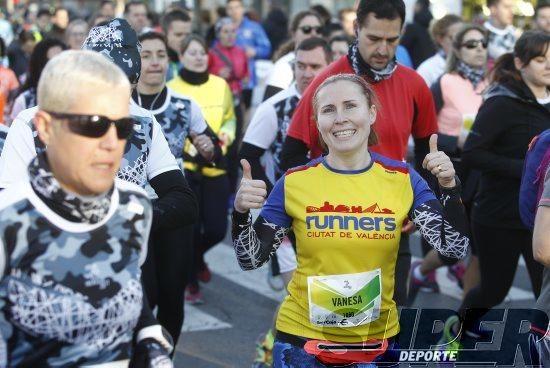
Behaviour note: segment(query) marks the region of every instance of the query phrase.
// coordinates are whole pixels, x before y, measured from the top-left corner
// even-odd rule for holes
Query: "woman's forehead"
[[[351,81],[345,80],[339,80],[332,83],[325,85],[318,93],[318,99],[326,101],[334,101],[347,100],[359,98],[363,96],[363,94],[359,86],[355,83]]]

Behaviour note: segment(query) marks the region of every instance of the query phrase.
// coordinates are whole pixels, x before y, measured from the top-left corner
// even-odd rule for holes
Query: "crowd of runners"
[[[20,4],[0,19],[0,367],[17,366],[171,367],[184,321],[184,304],[211,303],[200,289],[213,275],[204,255],[231,233],[235,257],[243,272],[269,266],[269,285],[288,292],[274,313],[273,325],[258,342],[252,367],[373,367],[399,364],[399,308],[413,306],[419,291],[439,293],[435,271],[442,266],[462,290],[460,307],[445,323],[437,350],[460,354],[464,341],[482,340],[488,333],[479,322],[490,309],[503,302],[512,285],[521,255],[526,265],[534,297],[529,336],[530,356],[524,358],[534,367],[550,366],[550,339],[547,316],[550,308],[550,1],[539,0],[534,15],[515,28],[515,0],[486,0],[485,12],[465,20],[459,13],[433,18],[429,0],[419,0],[408,10],[403,0],[362,0],[333,14],[320,4],[291,14],[274,1],[263,20],[241,0],[227,0],[214,12],[197,12],[176,2],[157,14],[143,1],[117,2],[106,0],[92,8],[51,7],[46,3]],[[423,259],[412,263],[410,244],[414,232],[420,235]]]

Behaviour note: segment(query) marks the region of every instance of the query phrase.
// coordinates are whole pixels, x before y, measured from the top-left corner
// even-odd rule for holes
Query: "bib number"
[[[362,273],[338,275],[308,276],[308,290],[310,322],[315,326],[330,327],[353,327],[367,324],[380,318],[381,296],[381,269]]]

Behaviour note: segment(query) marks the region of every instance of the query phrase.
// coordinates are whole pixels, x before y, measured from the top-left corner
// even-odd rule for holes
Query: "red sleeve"
[[[221,68],[218,59],[217,55],[211,51],[209,51],[208,56],[209,56],[208,61],[208,69],[211,74],[219,75],[219,72]]]
[[[431,92],[422,78],[415,72],[411,70],[411,75],[408,79],[415,88],[414,92],[415,114],[412,126],[412,136],[415,138],[424,138],[436,133],[438,132],[437,117],[433,97]]]
[[[318,86],[326,79],[330,76],[340,73],[351,73],[352,71],[345,55],[342,58],[331,64],[321,73],[314,79],[303,94],[297,107],[294,112],[287,134],[293,138],[300,140],[305,143],[310,150],[310,159],[316,158],[322,154],[322,149],[318,141],[318,131],[313,116],[313,96]]]

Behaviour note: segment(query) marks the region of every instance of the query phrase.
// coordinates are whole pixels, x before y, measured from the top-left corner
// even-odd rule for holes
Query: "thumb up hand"
[[[436,134],[432,134],[429,139],[429,145],[430,153],[435,153],[439,152],[438,147],[437,140],[438,142],[438,135]]]
[[[248,212],[251,209],[258,209],[262,207],[265,201],[267,194],[266,184],[261,180],[254,180],[252,177],[251,167],[247,160],[243,159],[240,161],[243,171],[243,175],[237,192],[235,198],[234,207],[237,212],[244,213]]]
[[[449,157],[443,152],[438,150],[437,142],[438,138],[437,134],[432,134],[429,140],[429,145],[430,151],[426,156],[421,167],[431,172],[431,174],[437,177],[440,186],[446,188],[452,188],[456,186],[454,167]]]
[[[243,174],[241,182],[242,184],[242,180],[253,180],[252,176],[251,167],[249,163],[246,159],[241,159],[240,161],[242,168]]]

